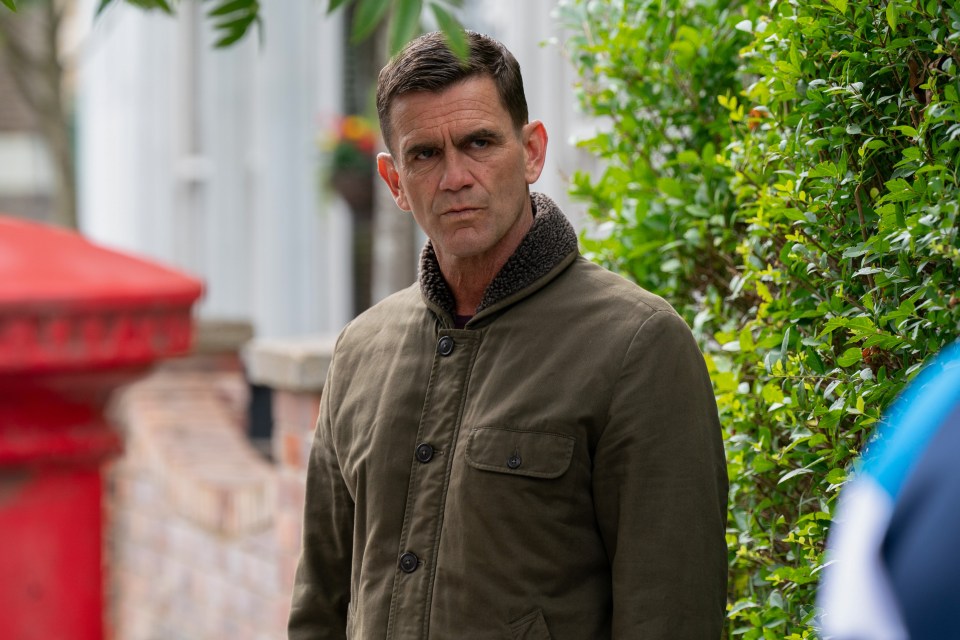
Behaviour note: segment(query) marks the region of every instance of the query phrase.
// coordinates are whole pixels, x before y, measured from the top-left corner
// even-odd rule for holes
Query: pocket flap
[[[478,427],[471,431],[466,448],[465,456],[469,465],[478,469],[522,476],[542,478],[557,478],[567,470],[570,464],[576,439],[572,436],[548,432],[492,427]]]
[[[551,636],[548,629],[541,610],[537,609],[524,617],[510,624],[513,640],[551,640]]]

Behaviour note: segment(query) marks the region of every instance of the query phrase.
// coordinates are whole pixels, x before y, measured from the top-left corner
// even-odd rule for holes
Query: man
[[[844,487],[828,543],[829,564],[825,569],[818,596],[824,635],[839,640],[946,640],[960,638],[960,553],[956,547],[960,531],[960,510],[956,509],[960,489],[960,466],[956,463],[960,447],[960,341],[943,350],[914,378],[887,412],[858,469],[856,476]]]
[[[390,152],[378,158],[379,171],[401,209],[410,212],[429,238],[421,259],[419,282],[360,315],[341,333],[325,385],[308,475],[303,547],[290,618],[290,638],[531,639],[580,640],[720,637],[724,613],[727,556],[724,538],[727,480],[717,412],[703,360],[685,323],[663,300],[579,257],[574,231],[550,198],[528,192],[543,168],[548,136],[541,122],[529,121],[518,63],[500,43],[479,34],[468,34],[472,54],[465,65],[448,50],[441,34],[431,33],[412,42],[380,74],[377,102],[383,136]]]

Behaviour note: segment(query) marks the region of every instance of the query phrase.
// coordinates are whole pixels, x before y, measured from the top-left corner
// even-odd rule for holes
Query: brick
[[[302,543],[302,513],[289,510],[284,510],[277,513],[275,530],[278,547],[281,554],[294,555],[299,554]]]
[[[251,532],[237,539],[239,546],[243,551],[266,556],[271,556],[275,553],[277,548],[276,537],[272,526],[260,530]]]
[[[285,473],[279,477],[278,485],[279,495],[279,506],[281,510],[289,510],[295,512],[302,512],[305,504],[305,484],[304,479],[297,475]]]
[[[225,574],[231,581],[240,580],[243,574],[243,554],[241,550],[235,546],[232,545],[224,551]]]
[[[178,519],[171,519],[166,523],[168,544],[171,554],[178,555],[184,553],[188,546],[187,536],[188,536],[188,524]]]
[[[117,637],[132,640],[137,640],[143,638],[149,638],[152,631],[152,625],[151,614],[147,611],[139,610],[131,608],[127,610],[119,625]]]
[[[279,583],[278,588],[281,593],[292,593],[295,582],[295,578],[296,570],[299,558],[299,555],[287,555],[281,556],[278,560],[278,571]]]
[[[275,426],[281,426],[285,429],[297,432],[307,431],[312,432],[315,428],[317,417],[319,413],[320,393],[297,392],[281,390],[273,390],[273,417]]]
[[[262,596],[269,597],[275,595],[279,587],[279,577],[276,556],[268,558],[254,557],[253,568],[253,572],[250,577],[252,578],[255,591]]]
[[[306,470],[306,460],[303,451],[303,441],[299,434],[287,431],[280,434],[281,450],[280,460],[281,464],[287,467],[300,470]]]
[[[270,466],[243,449],[246,443],[236,439],[240,402],[245,391],[235,375],[183,369],[151,375],[125,391],[117,410],[128,431],[128,453],[110,469],[111,494],[106,509],[110,528],[105,555],[110,567],[109,610],[114,640],[178,640],[202,640],[279,638],[284,636],[304,499],[304,466],[319,401],[318,394],[291,394],[287,408],[290,415],[287,432],[300,438],[287,441],[289,470],[279,474],[280,465]],[[207,529],[207,515],[226,516],[235,511],[250,527],[222,524]],[[227,451],[212,434],[226,434],[242,445]],[[181,446],[171,458],[170,446]]]
[[[284,597],[280,597],[276,598],[272,606],[273,632],[269,637],[274,638],[281,638],[286,637],[287,623],[289,616],[291,605],[291,598],[289,594]]]
[[[314,438],[312,431],[311,433],[307,434],[306,433],[301,436],[302,440],[302,452],[303,456],[301,466],[305,474],[307,467],[308,469],[310,455]]]

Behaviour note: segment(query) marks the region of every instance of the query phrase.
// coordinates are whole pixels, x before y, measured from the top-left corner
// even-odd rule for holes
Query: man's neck
[[[457,260],[455,266],[445,266],[441,261],[441,270],[454,298],[456,305],[456,315],[473,316],[481,302],[487,288],[506,261],[505,259],[498,263],[488,262],[474,266],[468,266]]]
[[[442,273],[455,300],[456,315],[471,316],[475,314],[489,285],[516,250],[533,224],[532,211],[521,219],[520,223],[513,228],[495,250],[483,255],[464,257],[446,256],[437,251],[437,258]]]

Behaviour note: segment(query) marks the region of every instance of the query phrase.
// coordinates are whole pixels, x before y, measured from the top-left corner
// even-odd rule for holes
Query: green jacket
[[[424,251],[419,285],[395,294],[357,318],[341,333],[325,385],[308,473],[303,544],[289,626],[291,640],[348,639],[531,640],[719,639],[724,615],[727,563],[725,540],[727,475],[717,411],[704,361],[687,326],[665,301],[578,256],[576,233],[550,199],[534,193],[535,223],[488,289],[478,312],[462,331],[453,328],[453,301],[429,244]]]

